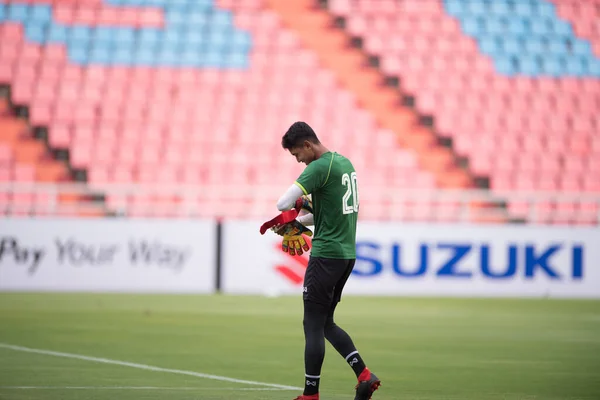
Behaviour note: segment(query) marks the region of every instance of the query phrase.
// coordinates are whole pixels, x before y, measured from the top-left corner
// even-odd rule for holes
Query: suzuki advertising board
[[[4,219],[0,225],[0,290],[86,291],[159,292],[209,293],[214,291],[216,229],[213,221],[111,220]]]
[[[442,296],[571,297],[600,298],[600,229],[584,227],[495,226],[359,223],[357,242],[357,261],[353,273],[346,286],[345,293],[367,295]],[[281,237],[269,231],[262,237],[258,231],[261,222],[231,222],[224,224],[223,251],[223,288],[226,293],[300,294],[302,290],[302,280],[308,261],[308,255],[291,257],[280,250]]]

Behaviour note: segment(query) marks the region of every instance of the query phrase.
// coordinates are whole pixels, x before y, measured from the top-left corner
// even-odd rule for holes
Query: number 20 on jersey
[[[342,185],[346,186],[346,191],[343,197],[343,205],[342,209],[344,214],[348,214],[357,213],[359,208],[359,199],[357,185],[357,176],[355,171],[350,174],[346,173],[342,175]]]

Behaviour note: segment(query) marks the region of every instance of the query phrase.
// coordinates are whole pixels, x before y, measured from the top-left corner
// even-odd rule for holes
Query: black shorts
[[[309,301],[323,305],[328,307],[341,301],[341,297],[342,291],[350,275],[355,264],[355,259],[336,259],[316,257],[310,256],[308,266],[305,275],[303,289],[303,297],[304,301]]]

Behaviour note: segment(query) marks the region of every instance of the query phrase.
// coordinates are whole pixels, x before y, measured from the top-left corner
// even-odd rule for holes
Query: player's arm
[[[299,210],[298,200],[303,197],[304,203],[300,208],[312,211],[312,204],[310,204],[309,194],[321,187],[326,183],[331,167],[331,162],[327,164],[317,161],[311,163],[307,166],[299,177],[280,198],[277,205],[279,211],[286,211],[295,208]]]
[[[298,185],[294,183],[294,184],[290,186],[287,190],[280,198],[277,203],[277,207],[279,211],[286,211],[295,208],[297,199],[301,197],[304,194],[302,190]]]
[[[308,215],[302,215],[296,219],[287,223],[274,225],[271,229],[276,233],[283,236],[282,245],[282,250],[292,255],[302,255],[304,251],[308,251],[310,247],[302,235],[312,236],[312,231],[310,231],[302,221],[308,220]],[[280,198],[277,204],[278,209],[283,212],[294,209],[298,212],[302,210],[308,210],[313,211],[307,196],[303,196],[303,191],[298,185],[293,184]]]

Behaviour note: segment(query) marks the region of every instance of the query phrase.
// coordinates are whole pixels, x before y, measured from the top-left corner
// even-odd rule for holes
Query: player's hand
[[[294,221],[273,227],[272,230],[283,237],[282,244],[282,250],[292,255],[302,255],[304,251],[310,250],[310,247],[302,235],[312,236],[312,231],[303,225],[299,221],[295,220]]]
[[[295,209],[298,213],[302,210],[306,210],[307,212],[312,214],[313,213],[312,200],[310,196],[308,195],[303,195],[297,199],[295,205]]]
[[[305,251],[309,251],[310,247],[302,235],[296,236],[284,236],[282,243],[282,250],[293,256],[297,254],[298,255],[302,255]]]

